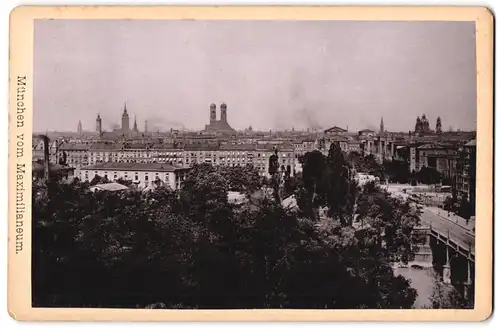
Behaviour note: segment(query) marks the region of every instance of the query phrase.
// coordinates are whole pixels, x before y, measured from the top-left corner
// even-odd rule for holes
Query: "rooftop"
[[[268,143],[264,144],[260,144],[256,145],[256,149],[262,151],[273,151],[275,147],[278,151],[279,152],[293,152],[294,149],[292,144],[284,144],[286,143],[279,144],[275,144]]]
[[[128,189],[128,187],[124,185],[118,183],[112,182],[113,183],[98,184],[90,187],[95,189],[111,191],[117,191],[124,190]]]
[[[130,163],[107,162],[103,163],[100,163],[82,168],[82,170],[116,170],[141,171],[151,171],[172,172],[177,170],[188,169],[185,167],[178,166],[162,163]]]
[[[87,143],[64,143],[58,148],[61,150],[88,150],[91,144]]]
[[[186,146],[185,144],[184,150],[189,151],[215,151],[219,149],[219,146],[216,144],[187,144]]]
[[[107,142],[94,142],[94,143],[90,145],[89,149],[92,150],[96,150],[96,149],[100,150],[109,149],[113,150],[114,149],[118,150],[120,147],[120,145],[115,143]]]
[[[432,143],[434,144],[426,144],[416,147],[419,149],[443,149],[443,147],[436,143]]]
[[[151,149],[158,150],[167,150],[182,151],[183,147],[183,145],[182,144],[178,144],[176,145],[172,143],[158,143],[151,146]]]
[[[256,145],[254,144],[250,144],[246,143],[248,144],[225,144],[221,145],[220,149],[223,150],[239,150],[237,151],[246,150],[251,151],[256,149]]]
[[[337,126],[336,126],[329,128],[324,131],[325,133],[328,132],[347,132],[347,130]]]

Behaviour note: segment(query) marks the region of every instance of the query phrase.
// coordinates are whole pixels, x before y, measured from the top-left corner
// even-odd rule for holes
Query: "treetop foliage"
[[[412,308],[417,293],[404,278],[393,274],[391,262],[404,261],[412,257],[410,230],[418,221],[418,213],[407,204],[392,198],[373,184],[360,189],[352,178],[352,168],[339,148],[333,145],[327,158],[317,151],[304,156],[304,173],[293,183],[300,210],[286,209],[270,197],[257,197],[265,185],[253,167],[215,167],[207,164],[197,165],[188,175],[180,192],[161,187],[145,193],[133,190],[116,192],[102,191],[92,193],[88,191],[88,183],[75,182],[71,184],[50,183],[46,186],[33,185],[33,302],[34,306],[227,309],[236,308],[334,308],[345,309],[368,308]],[[240,191],[259,200],[250,207],[238,207],[228,202],[227,193],[230,189]],[[362,221],[369,224],[361,229],[354,225]]]

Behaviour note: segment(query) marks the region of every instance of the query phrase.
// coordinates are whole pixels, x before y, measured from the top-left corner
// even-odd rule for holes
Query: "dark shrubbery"
[[[294,183],[301,211],[286,209],[272,199],[264,197],[254,207],[237,207],[228,203],[227,190],[234,189],[246,192],[258,190],[262,183],[250,168],[230,169],[203,165],[194,167],[180,192],[161,188],[145,193],[135,191],[90,193],[86,183],[33,185],[33,305],[47,307],[207,308],[213,309],[232,308],[412,308],[417,293],[402,276],[394,277],[390,262],[410,259],[409,233],[418,220],[418,214],[407,204],[393,199],[371,184],[360,190],[351,178],[351,170],[341,151],[333,146],[328,157],[318,154],[307,154],[304,158],[304,175]],[[316,215],[321,207],[327,207],[327,217]],[[362,230],[354,228],[361,222],[365,225]]]

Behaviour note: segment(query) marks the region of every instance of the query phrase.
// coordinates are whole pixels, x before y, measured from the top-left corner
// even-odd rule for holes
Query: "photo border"
[[[15,8],[10,14],[9,87],[9,144],[8,187],[9,204],[8,223],[8,311],[15,320],[86,321],[216,321],[228,322],[237,321],[284,321],[288,322],[305,321],[315,322],[320,321],[480,321],[488,318],[492,313],[493,291],[493,74],[493,14],[485,7],[408,6],[176,6],[21,6]],[[33,110],[33,43],[35,19],[106,19],[241,20],[347,20],[370,21],[476,21],[477,114],[476,245],[475,308],[471,310],[460,309],[446,310],[288,310],[281,309],[237,310],[163,310],[129,309],[31,308],[31,178]],[[16,213],[16,204],[21,199],[25,205],[24,214]],[[17,101],[22,91],[22,105]],[[26,77],[20,84],[17,77]]]

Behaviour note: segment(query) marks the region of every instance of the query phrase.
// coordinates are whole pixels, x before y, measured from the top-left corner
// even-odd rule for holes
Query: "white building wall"
[[[175,172],[155,171],[142,171],[126,170],[128,171],[120,170],[101,170],[103,169],[93,170],[77,169],[74,175],[82,181],[91,181],[97,175],[101,177],[107,177],[111,181],[115,181],[118,179],[130,180],[139,182],[138,187],[141,188],[145,188],[154,184],[154,182],[157,178],[172,189],[177,189],[176,178]]]

